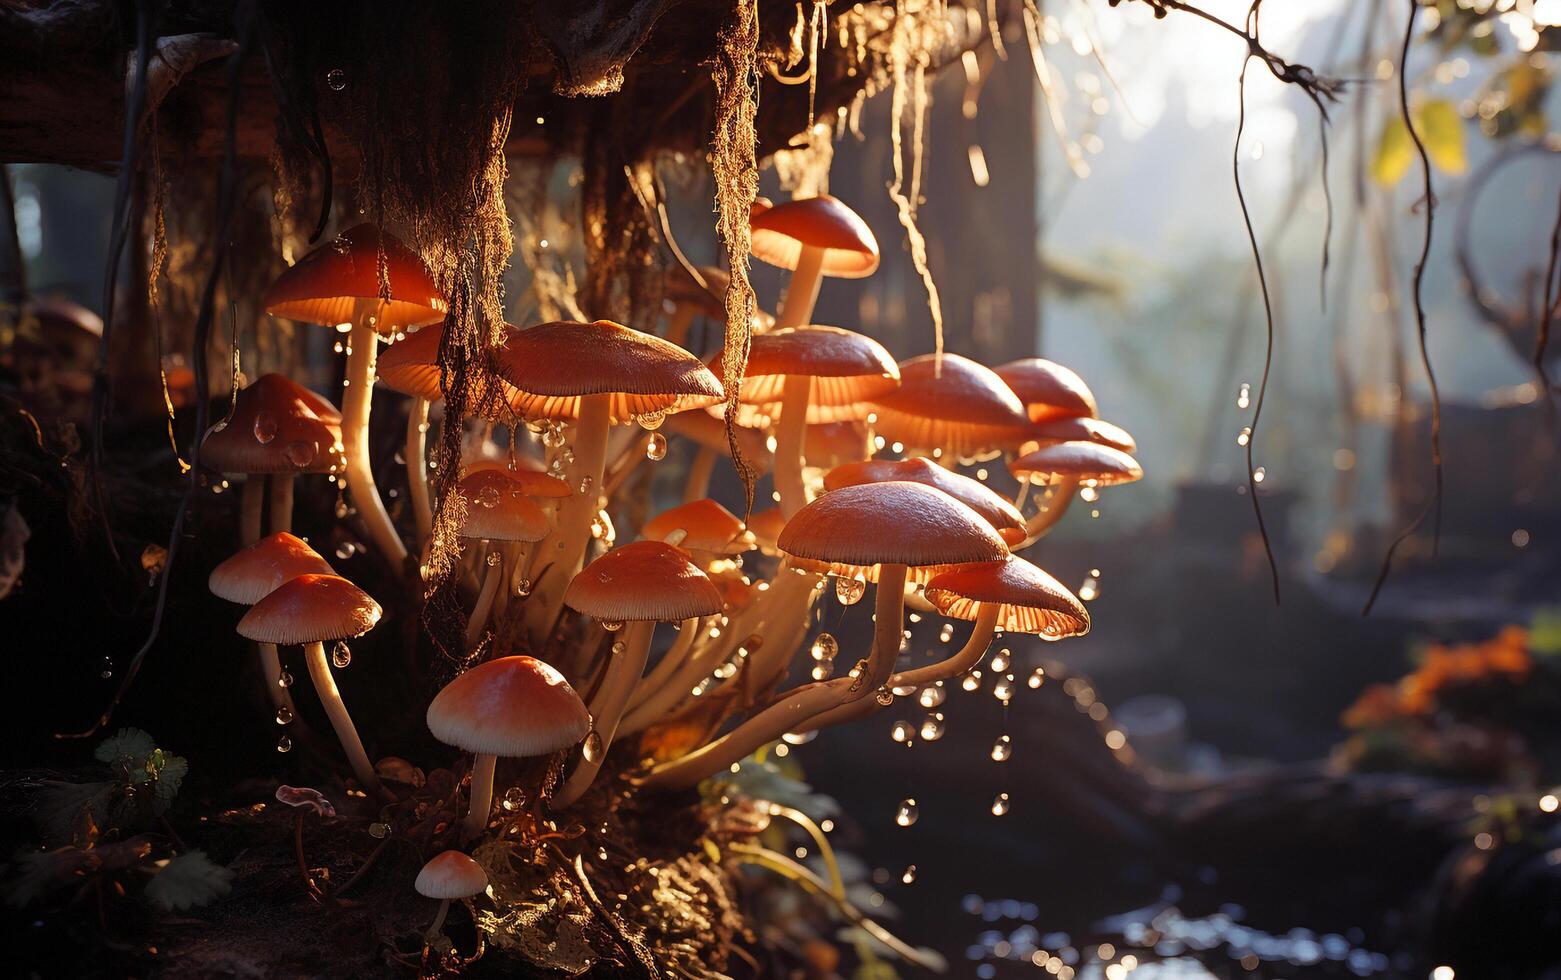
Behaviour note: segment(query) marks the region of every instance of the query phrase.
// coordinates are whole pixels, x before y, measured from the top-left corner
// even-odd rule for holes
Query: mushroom
[[[1071,441],[1044,446],[1013,461],[1008,467],[1015,476],[1030,483],[1048,485],[1053,492],[1052,503],[1027,521],[1027,537],[1022,547],[1026,547],[1045,534],[1060,520],[1081,485],[1091,488],[1134,482],[1143,477],[1142,468],[1133,457],[1120,450],[1095,442]]]
[[[637,541],[609,552],[592,562],[571,581],[563,600],[571,609],[602,621],[607,630],[623,628],[623,638],[612,643],[612,658],[589,706],[596,735],[600,741],[594,756],[585,754],[554,801],[560,809],[573,803],[589,788],[615,738],[619,721],[647,663],[655,625],[659,621],[680,621],[684,630],[693,631],[699,618],[719,613],[723,604],[719,589],[680,549],[660,541]]]
[[[724,397],[720,382],[699,360],[678,345],[610,321],[600,320],[590,323],[562,321],[521,330],[499,354],[500,374],[518,389],[516,408],[526,419],[574,420],[574,458],[567,471],[567,481],[575,493],[560,505],[557,526],[536,553],[532,568],[548,570],[546,575],[532,575],[538,584],[528,607],[528,621],[534,636],[549,627],[557,615],[563,590],[581,566],[590,538],[590,526],[599,509],[610,425],[635,420],[652,429],[687,396]]]
[[[1022,444],[1030,424],[1022,403],[995,372],[976,362],[955,353],[921,355],[900,363],[901,388],[873,400],[875,429],[880,436],[910,452],[926,452],[946,463],[945,454],[961,459],[990,454]]]
[[[230,416],[207,432],[202,444],[202,460],[218,471],[248,475],[241,493],[240,543],[247,546],[261,537],[268,479],[270,484],[270,531],[290,530],[294,474],[336,472],[342,467],[340,418],[326,400],[280,374],[265,374],[237,393]]]
[[[1009,549],[983,517],[943,491],[915,482],[884,482],[845,487],[817,498],[787,523],[778,546],[803,568],[877,580],[874,639],[869,659],[846,676],[796,687],[723,737],[682,758],[653,768],[644,784],[649,789],[662,791],[688,788],[722,770],[785,733],[803,728],[812,717],[847,706],[887,687],[901,646],[906,579],[924,580],[955,565],[1004,559]]]
[[[336,327],[349,333],[347,370],[343,389],[341,434],[344,447],[347,488],[378,549],[398,567],[406,559],[406,550],[377,492],[369,456],[368,429],[379,336],[440,321],[448,308],[418,256],[394,237],[365,222],[344,232],[331,242],[316,249],[280,275],[264,293],[262,304],[271,315]]]
[[[1035,447],[1073,441],[1093,442],[1131,454],[1137,450],[1136,441],[1130,433],[1115,424],[1092,417],[1059,418],[1039,423],[1029,431],[1029,446]]]
[[[793,272],[776,323],[777,328],[804,326],[810,322],[823,276],[860,279],[871,275],[879,265],[878,245],[869,227],[851,208],[830,195],[789,201],[751,213],[751,252],[761,261]]]
[[[290,579],[254,604],[238,623],[237,632],[251,640],[279,645],[303,645],[310,678],[359,783],[381,796],[384,791],[374,767],[370,763],[334,681],[323,642],[358,637],[372,629],[383,614],[380,605],[350,581],[334,575],[310,573]]]
[[[416,877],[414,887],[419,894],[440,901],[437,913],[425,935],[429,940],[440,934],[452,900],[463,900],[483,893],[488,888],[488,878],[483,868],[469,856],[457,850],[445,850],[427,862]]]
[[[1016,360],[995,368],[995,372],[1012,390],[1025,406],[1032,422],[1042,422],[1058,419],[1097,416],[1097,407],[1094,395],[1076,372],[1060,364],[1043,358],[1036,357]]]
[[[471,540],[531,543],[545,538],[550,529],[546,513],[527,494],[527,483],[511,477],[504,469],[482,468],[465,476],[458,485],[459,492],[467,502],[461,532],[462,537]],[[490,551],[479,595],[468,621],[465,637],[468,649],[475,645],[487,621],[504,574],[504,564],[500,551]],[[540,474],[529,474],[537,484],[542,480],[558,481]]]
[[[476,837],[486,825],[491,806],[497,756],[524,758],[542,756],[573,746],[586,736],[591,726],[590,715],[578,695],[559,672],[546,663],[528,656],[510,656],[484,662],[457,676],[434,697],[427,710],[427,726],[438,740],[473,754],[469,810],[459,829],[462,841]]]
[[[1025,521],[1017,508],[1005,498],[978,481],[946,469],[923,457],[902,460],[870,460],[844,464],[829,471],[824,478],[825,489],[831,491],[848,486],[890,481],[910,481],[937,488],[959,500],[985,518],[1011,547],[1025,538]]]
[[[431,533],[432,511],[426,455],[426,437],[430,404],[445,398],[439,353],[444,331],[443,323],[425,327],[388,346],[377,360],[378,381],[387,387],[412,398],[407,424],[404,457],[419,542],[426,541]],[[509,407],[514,389],[499,380],[500,391],[491,397],[481,387],[469,393],[467,403],[491,421],[503,420],[498,412]],[[506,333],[518,332],[516,328],[505,324]]]
[[[330,565],[302,540],[287,532],[277,532],[247,546],[217,565],[210,574],[208,583],[210,591],[219,598],[245,605],[253,605],[285,583],[304,574],[335,574]],[[257,648],[267,689],[274,708],[279,712],[285,708],[289,715],[297,715],[288,689],[281,684],[282,671],[276,644],[259,642]]]
[[[865,418],[872,408],[866,403],[894,391],[899,385],[899,369],[886,349],[873,338],[837,327],[814,325],[782,328],[753,338],[739,397],[745,404],[766,406],[765,413],[777,417],[774,479],[782,512],[788,519],[808,502],[803,472],[807,423],[852,421]]]
[[[716,558],[734,556],[753,549],[756,542],[741,520],[714,499],[705,498],[676,506],[659,514],[646,523],[640,532],[644,539],[664,541],[691,553],[701,566],[708,567]]]

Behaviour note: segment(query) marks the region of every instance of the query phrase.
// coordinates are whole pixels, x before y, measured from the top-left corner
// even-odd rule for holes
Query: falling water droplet
[[[111,658],[104,656],[102,660],[100,672],[100,677],[105,680],[113,677],[113,663]]]
[[[331,660],[334,667],[341,669],[348,667],[350,665],[352,656],[349,648],[345,641],[338,641],[332,649],[331,656]]]
[[[912,864],[907,866],[901,877],[902,884],[909,885],[915,883],[917,872],[916,864]]]
[[[277,710],[275,716],[275,720],[278,725],[286,725],[291,723],[294,719],[294,715],[291,709],[287,705],[282,705]]]
[[[351,509],[344,496],[339,493],[334,506],[334,511],[335,517],[339,520],[344,520],[351,514]]]
[[[1077,592],[1078,598],[1086,602],[1095,600],[1100,593],[1098,570],[1092,572],[1083,582]]]
[[[811,671],[811,675],[814,680],[819,681],[827,680],[832,675],[833,669],[833,659],[827,658],[816,662]]]
[[[1239,387],[1236,404],[1239,409],[1246,409],[1250,406],[1251,386],[1249,383],[1241,383]]]
[[[1037,667],[1028,678],[1027,683],[1030,688],[1037,689],[1041,687],[1045,680],[1045,673],[1043,668]]]
[[[512,786],[505,791],[501,804],[504,809],[512,812],[517,810],[525,804],[527,797],[524,791],[519,786]]]
[[[834,636],[826,631],[816,637],[810,651],[812,658],[816,661],[832,660],[838,654],[838,642]]]
[[[942,714],[934,713],[926,716],[921,723],[919,733],[922,739],[929,742],[937,741],[943,737],[945,729]]]
[[[604,620],[601,623],[603,629],[609,632],[618,632],[623,628],[624,624],[622,621]]]
[[[278,428],[276,419],[266,412],[262,412],[257,414],[253,424],[253,434],[256,441],[263,445],[269,444],[274,440]]]
[[[586,736],[582,744],[582,755],[585,761],[594,764],[598,763],[602,760],[604,752],[603,742],[599,734],[593,729]]]
[[[865,580],[857,576],[837,576],[835,583],[836,597],[842,606],[853,606],[861,600],[865,592]]]
[[[565,441],[564,430],[562,424],[556,421],[549,421],[541,436],[543,445],[549,448],[557,448],[563,445]]]
[[[355,547],[353,543],[349,541],[341,543],[334,552],[339,559],[344,560],[351,558],[355,552]]]
[[[901,743],[905,742],[914,736],[914,732],[912,726],[906,721],[902,720],[898,720],[893,723],[890,732],[893,741]]]
[[[1099,498],[1099,493],[1097,488],[1092,486],[1085,486],[1079,492],[1080,499],[1087,503],[1096,502]]]
[[[611,645],[611,653],[616,656],[624,653],[626,649],[626,645],[622,640],[616,641]]]
[[[348,83],[347,74],[342,68],[333,68],[326,73],[325,80],[327,85],[332,91],[339,92],[344,91]]]
[[[934,684],[921,689],[918,695],[918,703],[924,708],[932,709],[939,706],[944,702],[946,695],[945,689],[939,684]]]
[[[1008,793],[1004,792],[998,794],[994,800],[991,809],[992,814],[996,816],[1002,816],[1007,814],[1010,809],[1010,799]]]
[[[1011,652],[1005,648],[996,653],[990,662],[990,668],[995,672],[1002,672],[1007,670],[1010,664]]]
[[[390,829],[390,824],[385,822],[374,822],[369,824],[367,829],[370,836],[376,839],[383,839],[388,836]]]
[[[278,740],[276,744],[276,751],[280,753],[285,753],[290,752],[293,746],[292,740],[288,735],[283,735]]]
[[[284,669],[279,674],[277,681],[278,686],[283,689],[290,688],[294,682],[294,677],[290,672]]]
[[[660,428],[664,421],[666,416],[666,411],[658,411],[642,414],[636,417],[636,421],[643,430],[650,431],[654,431]]]
[[[990,755],[993,761],[1000,762],[1006,762],[1011,757],[1012,749],[1011,737],[1004,733],[993,744]]]
[[[996,681],[993,688],[993,695],[1000,701],[1006,704],[1013,697],[1013,687],[1011,677],[1005,676]]]
[[[1238,435],[1236,440],[1237,446],[1246,446],[1250,442],[1252,431],[1251,426],[1243,426]]]
[[[951,641],[953,634],[953,627],[951,623],[946,623],[941,626],[939,637],[939,641],[943,643],[947,643]]]
[[[1252,479],[1254,483],[1262,483],[1267,475],[1264,467],[1259,466],[1252,471]]]
[[[666,436],[659,432],[653,432],[646,443],[646,458],[652,461],[659,461],[665,458],[668,448]]]
[[[899,803],[895,818],[895,822],[902,827],[908,827],[914,824],[919,816],[919,810],[917,802],[912,798],[906,798]]]
[[[966,692],[974,692],[980,689],[981,679],[979,671],[972,671],[964,676],[961,682],[962,689]]]

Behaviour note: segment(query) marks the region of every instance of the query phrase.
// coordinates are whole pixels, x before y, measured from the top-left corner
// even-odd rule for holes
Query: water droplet
[[[113,663],[111,658],[104,656],[102,660],[100,672],[100,677],[105,680],[113,677]]]
[[[596,765],[602,760],[604,753],[603,741],[598,733],[593,729],[586,736],[582,744],[582,755],[585,761]]]
[[[275,720],[278,725],[286,725],[291,723],[294,719],[294,713],[288,706],[282,705],[277,710],[275,716]]]
[[[601,623],[603,629],[609,632],[617,632],[621,630],[624,625],[623,621],[603,620]]]
[[[994,800],[991,809],[992,814],[996,816],[1002,816],[1007,814],[1010,809],[1010,799],[1008,793],[1004,792],[998,794]]]
[[[826,631],[816,637],[810,651],[812,658],[816,661],[832,660],[838,654],[838,642],[834,636]]]
[[[1080,499],[1087,503],[1096,502],[1099,498],[1099,490],[1092,486],[1085,486],[1079,492]]]
[[[1013,686],[1011,676],[1005,676],[996,681],[993,688],[993,695],[1000,701],[1006,703],[1012,699],[1013,695]]]
[[[890,732],[893,741],[901,743],[906,742],[914,736],[914,731],[910,723],[904,720],[898,720],[893,723]]]
[[[918,703],[924,708],[930,709],[937,707],[943,703],[946,697],[946,691],[941,685],[935,684],[921,689],[918,695]]]
[[[940,628],[939,641],[943,643],[948,643],[952,639],[953,633],[953,628],[952,624],[946,623]]]
[[[1267,475],[1264,467],[1258,466],[1252,473],[1252,479],[1254,483],[1262,483]]]
[[[926,716],[921,723],[919,733],[922,739],[929,742],[937,741],[943,737],[945,729],[943,716],[937,712]]]
[[[894,699],[894,693],[886,686],[878,689],[875,693],[875,700],[881,706],[887,706],[893,703]]]
[[[284,450],[284,454],[289,463],[295,467],[301,469],[309,466],[314,462],[316,455],[316,448],[314,444],[305,440],[295,440],[288,443]]]
[[[1032,673],[1028,679],[1027,683],[1030,688],[1037,689],[1043,685],[1045,678],[1045,673],[1043,668],[1037,667]]]
[[[285,753],[290,752],[293,746],[292,740],[288,735],[283,735],[278,740],[276,744],[276,751],[279,753]]]
[[[833,669],[833,659],[824,659],[817,662],[811,670],[811,676],[816,681],[821,681],[826,680],[832,675]]]
[[[837,576],[835,581],[836,597],[842,606],[853,606],[861,600],[865,592],[865,580],[859,576]]]
[[[368,827],[368,831],[371,837],[378,839],[384,839],[388,834],[390,830],[390,824],[385,822],[373,822]]]
[[[624,653],[626,649],[626,645],[622,640],[616,641],[611,645],[611,652],[615,655],[620,655]]]
[[[271,443],[275,438],[277,431],[277,421],[268,413],[262,412],[257,415],[253,424],[253,432],[255,440],[263,445]]]
[[[668,448],[666,436],[659,432],[653,432],[646,443],[646,458],[652,461],[659,461],[665,458]]]
[[[900,827],[908,827],[914,824],[919,816],[919,810],[917,802],[912,798],[908,798],[901,801],[896,812],[895,821]]]
[[[1251,385],[1248,383],[1241,383],[1239,387],[1236,404],[1239,409],[1247,409],[1250,405],[1251,397]]]
[[[1011,737],[1004,733],[993,744],[990,755],[993,761],[1000,762],[1006,762],[1011,757],[1012,751]]]
[[[499,488],[489,485],[484,487],[477,493],[476,498],[477,503],[485,508],[490,509],[497,507],[501,499]]]
[[[1092,601],[1099,597],[1100,592],[1099,579],[1095,574],[1092,574],[1085,579],[1079,588],[1077,594],[1081,600],[1087,602]]]
[[[506,811],[516,811],[526,803],[527,797],[524,791],[519,786],[512,786],[505,791],[501,804]]]
[[[594,478],[589,475],[582,476],[578,484],[578,492],[582,495],[589,493],[594,485]]]
[[[964,676],[961,682],[962,689],[966,692],[974,692],[980,689],[981,680],[979,671],[972,671]]]
[[[334,511],[335,517],[339,520],[345,520],[351,512],[351,508],[343,495],[339,494],[334,506]]]
[[[352,542],[348,541],[340,544],[335,551],[335,555],[340,559],[345,560],[351,558],[355,552],[355,547]]]
[[[347,74],[342,68],[333,68],[326,73],[325,80],[327,85],[332,91],[339,92],[344,91],[348,84]]]
[[[1238,446],[1246,446],[1250,442],[1252,431],[1251,426],[1244,426],[1238,434],[1236,441]]]
[[[278,677],[277,683],[280,688],[290,688],[294,682],[294,677],[288,670],[282,670]]]
[[[345,641],[338,641],[331,650],[331,659],[333,666],[339,669],[345,668],[349,666],[351,662],[351,651]]]
[[[664,421],[667,413],[664,410],[642,414],[636,417],[636,421],[643,430],[650,431],[654,431],[660,428]]]
[[[549,421],[542,433],[541,439],[544,445],[549,448],[557,448],[563,445],[565,441],[564,430],[562,424],[556,421]]]
[[[1002,672],[1008,669],[1010,663],[1011,651],[1005,648],[996,653],[990,662],[990,668],[995,672]]]
[[[529,596],[533,588],[533,582],[528,578],[521,578],[514,584],[514,592],[517,597],[525,597]]]

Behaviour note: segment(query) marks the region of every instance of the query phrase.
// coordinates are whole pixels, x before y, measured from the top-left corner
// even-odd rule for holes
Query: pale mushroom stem
[[[244,481],[240,497],[241,510],[240,517],[240,544],[247,547],[261,538],[266,492],[266,476],[258,474],[249,474]]]
[[[593,782],[614,739],[625,707],[643,672],[648,656],[655,625],[654,621],[637,621],[625,625],[622,652],[614,654],[604,679],[590,704],[593,729],[601,742],[595,760],[583,757],[553,802],[555,809],[565,808],[580,798]]]
[[[269,531],[274,533],[291,531],[292,519],[294,477],[287,473],[277,473],[269,476]],[[257,647],[266,686],[274,708],[280,713],[284,707],[292,717],[297,718],[297,711],[289,690],[280,683],[282,670],[278,649],[275,644],[259,643]]]
[[[632,730],[630,724],[636,709],[664,687],[686,663],[695,639],[703,628],[703,620],[697,617],[681,622],[678,637],[656,665],[636,687],[627,704],[624,718],[620,725],[620,731],[626,733]]]
[[[687,503],[707,497],[711,478],[718,455],[716,451],[708,447],[701,446],[691,462],[682,502]]]
[[[689,303],[676,303],[669,321],[666,339],[680,346],[685,346],[685,339],[698,311],[694,305]]]
[[[809,325],[820,290],[823,260],[826,254],[824,249],[803,245],[796,268],[791,275],[782,307],[775,325],[776,329]]]
[[[503,572],[504,564],[501,551],[490,548],[487,567],[480,592],[468,620],[465,634],[466,648],[470,650],[482,635],[494,605],[495,596],[500,589],[504,576]]]
[[[788,374],[783,381],[781,409],[774,460],[774,482],[780,496],[779,505],[783,515],[788,521],[808,503],[803,477],[804,441],[806,430],[806,416],[812,388],[812,377]]]
[[[404,451],[410,498],[415,518],[416,541],[419,545],[430,538],[432,525],[432,508],[426,457],[426,439],[430,403],[426,398],[414,397],[409,410]]]
[[[580,569],[591,538],[591,523],[597,513],[611,425],[611,394],[583,395],[575,428],[574,461],[569,468],[570,496],[561,499],[556,527],[536,551],[533,561],[536,590],[528,606],[528,623],[534,638],[550,627],[557,615],[566,587]]]
[[[1026,539],[1012,550],[1016,552],[1028,547],[1051,531],[1064,515],[1068,509],[1079,488],[1079,479],[1071,477],[1067,477],[1054,484],[1052,496],[1046,508],[1026,521]]]
[[[314,687],[357,779],[365,788],[380,796],[386,795],[379,779],[364,749],[334,681],[329,662],[322,642],[305,644],[305,658]]]
[[[442,899],[437,912],[430,927],[425,933],[425,940],[431,941],[440,935],[451,903],[449,899]]]
[[[368,532],[378,550],[398,568],[405,562],[407,551],[386,510],[373,479],[369,442],[369,422],[377,357],[378,337],[373,321],[378,300],[359,300],[355,306],[342,402],[341,436],[344,450],[347,489]]]
[[[890,676],[901,645],[904,586],[907,573],[906,565],[880,565],[873,648],[865,671],[857,677],[847,676],[800,686],[725,735],[690,754],[654,768],[644,781],[644,788],[651,791],[672,791],[686,789],[720,772],[788,732],[805,730],[813,718],[837,711],[863,710],[856,705],[865,695],[884,685]],[[866,702],[868,712],[877,704],[876,699]]]
[[[286,532],[291,530],[294,499],[294,476],[289,473],[277,473],[270,476],[268,505],[270,533]]]
[[[460,839],[464,842],[479,836],[486,826],[491,807],[497,755],[477,752],[473,758],[470,787],[469,809],[460,826]]]

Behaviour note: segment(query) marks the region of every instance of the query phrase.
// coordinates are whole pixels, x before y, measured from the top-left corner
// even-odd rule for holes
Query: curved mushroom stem
[[[425,933],[425,941],[432,941],[440,935],[451,903],[449,899],[442,899],[432,923]]]
[[[471,775],[469,809],[460,826],[460,838],[463,843],[479,836],[486,826],[492,803],[492,796],[497,756],[486,753],[476,753],[473,758]]]
[[[245,480],[240,495],[240,544],[247,547],[260,539],[262,530],[266,492],[266,476],[259,474],[248,474]]]
[[[428,428],[429,400],[414,396],[409,410],[404,451],[410,498],[415,518],[416,540],[419,545],[430,538],[432,523],[432,509],[426,457],[426,435]]]
[[[707,497],[711,478],[718,455],[716,451],[708,447],[701,446],[692,460],[690,464],[682,502],[687,503]]]
[[[680,625],[678,637],[654,668],[635,689],[627,705],[626,713],[619,726],[620,732],[625,733],[635,730],[630,725],[635,709],[644,704],[647,699],[665,687],[687,661],[689,652],[697,636],[703,628],[703,620],[697,617],[683,621]]]
[[[812,388],[812,377],[789,375],[784,380],[773,472],[774,483],[780,495],[779,505],[783,516],[788,520],[808,502],[803,476],[804,444],[807,411]]]
[[[495,596],[499,590],[504,577],[503,570],[504,564],[500,550],[490,548],[488,552],[489,558],[481,589],[468,621],[465,633],[466,648],[470,650],[482,635],[494,605]]]
[[[305,644],[305,657],[312,682],[356,777],[365,788],[383,797],[385,792],[375,771],[368,758],[334,681],[322,642]]]
[[[824,249],[803,245],[797,267],[792,273],[781,309],[775,325],[776,329],[807,325],[810,321],[818,297],[822,276],[822,265],[825,254]]]
[[[373,314],[378,305],[378,300],[358,300],[354,311],[342,404],[341,436],[344,452],[347,489],[376,547],[398,570],[405,561],[407,552],[385,508],[374,482],[369,447],[369,421],[377,357],[378,335],[373,324]]]
[[[554,809],[565,808],[580,798],[593,782],[616,734],[623,710],[640,678],[647,660],[655,625],[654,621],[635,621],[624,626],[623,652],[615,654],[608,667],[606,676],[589,704],[593,729],[600,740],[600,748],[594,761],[583,757],[553,802]]]
[[[275,473],[269,478],[268,519],[268,531],[273,534],[291,530],[294,499],[294,476],[289,473]]]
[[[1051,531],[1068,509],[1079,488],[1079,479],[1069,477],[1061,480],[1052,486],[1052,496],[1047,507],[1026,522],[1026,538],[1021,544],[1010,549],[1016,552],[1028,547]]]
[[[866,670],[857,679],[858,683],[847,696],[847,702],[854,702],[884,686],[891,676],[903,642],[903,619],[907,566],[900,564],[884,564],[879,567],[879,580],[876,587],[875,604],[875,624],[873,645]]]
[[[533,559],[535,592],[528,606],[528,624],[534,638],[550,628],[558,613],[566,587],[580,569],[591,537],[590,525],[597,512],[611,424],[611,394],[586,395],[581,398],[579,417],[575,426],[574,461],[569,468],[570,495],[560,501],[555,529],[536,550]]]
[[[666,339],[682,347],[690,327],[699,312],[691,303],[676,303],[668,324]]]

